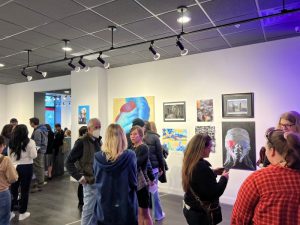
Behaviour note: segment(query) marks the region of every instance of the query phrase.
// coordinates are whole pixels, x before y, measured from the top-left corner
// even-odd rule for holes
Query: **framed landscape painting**
[[[236,118],[234,117],[241,118],[253,118],[254,116],[254,93],[239,93],[237,94],[223,94],[222,97],[222,114],[223,118]]]

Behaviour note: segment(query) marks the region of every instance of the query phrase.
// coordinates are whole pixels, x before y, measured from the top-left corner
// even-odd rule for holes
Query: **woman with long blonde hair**
[[[94,166],[94,170],[96,190],[96,200],[95,215],[98,225],[114,224],[115,225],[137,225],[137,207],[138,207],[136,194],[137,184],[137,170],[135,153],[131,150],[127,150],[127,140],[124,131],[120,125],[116,124],[110,124],[106,131],[104,143],[101,151],[95,154]]]
[[[211,221],[208,216],[206,210],[199,201],[209,204],[218,202],[219,198],[223,193],[226,187],[229,175],[228,171],[221,168],[213,170],[210,168],[211,164],[204,158],[208,158],[213,146],[212,139],[208,135],[196,134],[189,142],[185,151],[184,154],[182,169],[182,185],[185,193],[184,198],[184,205],[183,212],[188,224],[191,225],[207,225],[216,224],[222,221],[222,218],[217,218],[217,221]],[[216,180],[216,175],[222,175],[218,183]]]

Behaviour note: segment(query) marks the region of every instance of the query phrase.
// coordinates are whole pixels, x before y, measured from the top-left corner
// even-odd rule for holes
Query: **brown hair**
[[[137,131],[139,135],[139,136],[143,138],[144,134],[143,129],[139,126],[135,125],[137,126],[133,126],[130,130],[130,135],[134,130],[138,130]]]
[[[267,144],[270,149],[272,147],[285,159],[286,163],[286,167],[288,167],[296,170],[300,170],[300,136],[298,133],[294,132],[285,132],[281,130],[271,130],[267,136]]]
[[[280,118],[278,122],[277,128],[280,129],[280,123],[281,119],[283,119],[287,120],[292,123],[295,124],[296,130],[299,134],[300,132],[300,114],[298,112],[294,111],[290,111],[283,113],[280,117]]]
[[[156,127],[155,122],[151,121],[152,122],[145,121],[145,127],[144,125],[145,131],[151,131],[155,133],[157,133],[157,131]]]
[[[182,168],[182,186],[184,191],[187,192],[190,186],[190,182],[192,178],[194,168],[201,158],[205,157],[203,155],[205,148],[207,148],[211,142],[212,140],[210,136],[201,134],[197,134],[193,136],[193,137],[189,142],[184,153],[183,163]]]

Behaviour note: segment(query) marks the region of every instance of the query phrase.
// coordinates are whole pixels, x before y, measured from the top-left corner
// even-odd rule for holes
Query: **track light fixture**
[[[114,47],[114,32],[117,28],[114,26],[109,26],[108,28],[111,32],[111,47],[100,51],[102,52],[109,52],[115,50],[122,49],[135,46],[151,43],[149,49],[155,57],[158,53],[155,51],[153,43],[156,41],[167,40],[165,39],[176,38],[176,44],[180,49],[180,54],[183,56],[188,54],[188,49],[184,48],[181,37],[185,35],[208,31],[231,26],[236,26],[251,22],[256,21],[267,19],[294,13],[300,13],[300,7],[293,9],[286,9],[283,3],[283,8],[280,12],[261,16],[251,18],[238,21],[221,24],[205,28],[193,30],[185,32],[183,28],[184,20],[178,22],[181,22],[181,32],[178,34],[173,34],[168,36],[160,37],[151,40],[147,40],[131,44],[118,46]],[[40,66],[52,64],[62,62],[69,61],[68,66],[77,72],[80,70],[81,66],[85,71],[89,70],[85,63],[83,63],[83,57],[98,54],[99,50],[86,53],[87,54],[78,55],[71,57],[67,57],[65,50],[65,58],[44,62],[33,65],[29,65],[29,54],[31,50],[24,50],[28,52],[28,63],[25,69],[36,68],[36,66]],[[176,10],[182,15],[186,14],[187,6],[181,6]],[[100,54],[97,59],[104,65],[104,68],[108,68],[109,63],[106,63]],[[79,62],[80,67],[73,64],[73,59],[80,58]],[[24,69],[21,74],[25,76],[31,81],[32,77],[27,75]],[[300,28],[295,26],[295,32],[300,33]],[[64,39],[65,46],[68,46],[69,40]],[[0,67],[3,66],[0,62]],[[282,0],[284,4],[285,0]]]
[[[89,65],[88,67],[83,61],[83,56],[81,56],[79,62],[78,60],[78,64],[80,64],[81,68],[82,69],[86,72],[89,71],[90,67],[89,69]]]
[[[181,41],[180,42],[181,37],[179,35],[177,38],[176,44],[180,49],[181,50],[180,55],[183,56],[187,55],[188,53],[188,49],[184,48],[184,47]]]
[[[76,67],[73,63],[73,59],[72,58],[68,64],[68,66],[72,68],[75,72],[79,72],[80,71],[80,67]]]
[[[37,66],[37,68],[35,70],[36,73],[40,74],[45,78],[47,76],[47,72],[44,72],[39,70],[39,66]]]
[[[23,70],[21,72],[22,75],[26,77],[28,82],[32,80],[32,76],[28,75],[26,72],[26,68],[23,68]]]
[[[153,47],[154,43],[154,41],[151,41],[151,43],[149,49],[152,53],[153,54],[153,58],[154,60],[158,60],[160,58],[160,54],[157,52],[156,51]]]
[[[102,63],[105,69],[109,69],[110,65],[110,63],[106,62],[105,61],[101,56],[102,56],[102,52],[100,52],[98,57],[97,60]]]

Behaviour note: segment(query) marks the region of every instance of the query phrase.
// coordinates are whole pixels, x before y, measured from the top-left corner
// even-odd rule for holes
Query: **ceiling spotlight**
[[[177,9],[177,11],[181,14],[179,18],[178,17],[177,22],[182,24],[187,23],[192,19],[188,16],[190,15],[187,15],[187,7],[185,6],[179,6]]]
[[[75,72],[79,72],[80,71],[80,67],[76,67],[73,63],[73,59],[72,58],[68,64],[68,66],[70,66]]]
[[[35,70],[36,73],[40,74],[45,78],[47,76],[47,72],[44,72],[39,70],[39,66],[37,66],[37,68]]]
[[[68,47],[69,40],[65,39],[63,39],[63,40],[65,44],[63,48],[62,46],[62,50],[67,51],[65,52],[69,51],[72,51],[72,49],[69,45]]]
[[[78,64],[82,65],[81,66],[81,70],[82,68],[85,72],[89,71],[90,67],[89,69],[89,65],[88,67],[83,61],[83,56],[81,56],[79,62],[78,60]]]
[[[184,47],[180,40],[180,35],[177,39],[176,45],[180,48],[181,52],[180,51],[181,56],[184,56],[188,54],[188,49],[184,48]]]
[[[32,76],[31,76],[26,73],[26,71],[24,67],[21,73],[22,75],[26,77],[28,82],[32,80]]]
[[[98,57],[97,60],[102,63],[105,69],[109,69],[110,65],[110,63],[106,62],[105,61],[101,56],[102,54],[102,52],[100,52]]]
[[[152,41],[150,45],[149,49],[152,53],[153,54],[153,58],[154,60],[158,60],[160,58],[160,54],[156,52],[156,51],[153,47],[154,41]]]
[[[0,67],[4,67],[5,65],[6,64],[0,63]]]

